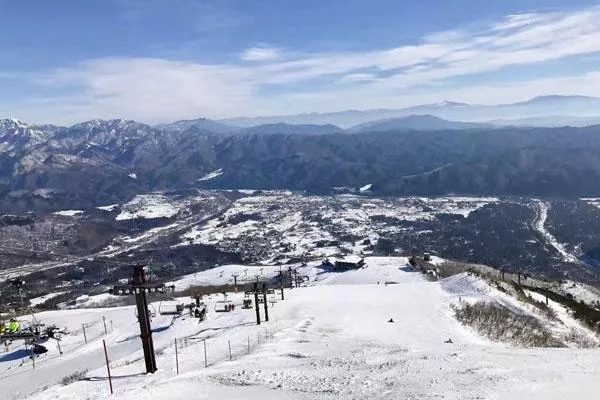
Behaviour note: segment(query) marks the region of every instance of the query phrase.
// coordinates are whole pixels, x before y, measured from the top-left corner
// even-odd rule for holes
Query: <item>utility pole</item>
[[[290,282],[290,287],[288,288],[292,289],[293,288],[292,271],[291,267],[288,267],[288,275]]]
[[[254,295],[255,299],[255,303],[256,317],[257,325],[261,325],[260,312],[258,297],[258,293],[259,291],[258,287],[258,283],[254,283],[253,286]]]
[[[265,317],[265,321],[269,322],[268,309],[267,292],[267,288],[265,283],[263,283],[263,291],[264,307]]]

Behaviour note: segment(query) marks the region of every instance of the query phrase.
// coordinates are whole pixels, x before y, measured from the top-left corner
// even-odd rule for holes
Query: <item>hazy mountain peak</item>
[[[242,134],[286,134],[309,135],[318,135],[345,132],[342,128],[332,124],[289,124],[281,122],[273,123],[259,125],[246,128],[239,131]]]
[[[154,126],[159,129],[165,129],[169,131],[181,132],[193,128],[205,131],[209,131],[215,133],[233,133],[241,128],[224,123],[212,120],[201,116],[200,118],[188,120],[181,120],[173,122],[174,123],[160,124]]]
[[[430,114],[418,114],[395,118],[391,118],[360,124],[350,129],[351,132],[373,132],[399,130],[417,130],[422,131],[445,130],[488,128],[493,127],[487,124],[463,122],[459,121],[451,121],[440,118]]]

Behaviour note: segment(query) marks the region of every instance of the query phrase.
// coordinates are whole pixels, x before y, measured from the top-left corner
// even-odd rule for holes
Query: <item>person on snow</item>
[[[9,332],[12,334],[16,334],[20,332],[20,326],[19,322],[15,319],[11,319],[9,325]]]
[[[46,347],[38,344],[33,344],[33,348],[32,350],[34,354],[38,355],[47,353],[48,351]]]

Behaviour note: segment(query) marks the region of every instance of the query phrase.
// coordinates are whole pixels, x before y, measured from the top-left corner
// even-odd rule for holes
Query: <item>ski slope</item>
[[[5,398],[58,399],[106,399],[109,393],[101,339],[106,340],[111,361],[115,398],[124,399],[504,399],[595,399],[600,388],[600,366],[597,361],[600,353],[597,349],[525,349],[486,340],[455,321],[450,306],[463,296],[472,301],[484,299],[510,301],[478,279],[463,274],[440,282],[430,282],[406,265],[406,259],[369,257],[365,268],[341,273],[324,271],[312,264],[297,271],[310,277],[307,287],[285,290],[285,300],[280,300],[269,309],[270,320],[256,327],[254,310],[236,309],[229,313],[215,313],[213,308],[222,295],[205,298],[210,313],[204,323],[185,316],[175,319],[158,315],[152,320],[158,368],[155,374],[145,375],[134,307],[44,312],[36,315],[41,321],[69,327],[73,334],[65,337],[61,357],[53,344],[48,344],[49,353],[37,359],[35,371],[29,359],[20,367],[21,359],[9,360],[20,348],[14,347],[9,354],[0,355],[0,382]],[[62,377],[88,367],[87,379],[66,385],[59,384]],[[196,274],[197,281],[212,282],[220,276],[212,270]],[[179,343],[179,376],[175,369],[175,337]],[[81,323],[87,324],[88,345],[82,341]],[[233,272],[245,266],[223,266],[221,271]],[[228,295],[237,304],[241,303],[243,293]],[[104,334],[102,316],[113,323]],[[204,351],[202,339],[206,339],[208,368],[204,364]],[[229,343],[233,360],[229,361]],[[156,302],[151,308],[161,308]]]
[[[553,247],[565,262],[578,263],[578,257],[568,252],[563,244],[559,243],[555,237],[546,229],[545,224],[548,216],[549,204],[550,203],[539,200],[534,200],[537,206],[536,217],[534,224],[535,229],[540,233],[549,246]]]

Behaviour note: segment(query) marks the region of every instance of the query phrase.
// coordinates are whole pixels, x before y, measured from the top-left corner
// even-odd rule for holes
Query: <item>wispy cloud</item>
[[[357,52],[302,53],[301,49],[289,53],[263,44],[240,52],[240,62],[212,65],[160,59],[113,58],[93,60],[74,66],[49,72],[42,81],[46,85],[70,89],[70,97],[56,97],[48,100],[58,109],[68,107],[78,119],[84,116],[122,116],[149,121],[160,121],[204,115],[214,117],[285,112],[326,111],[348,108],[399,107],[423,101],[438,101],[446,99],[484,103],[520,100],[542,93],[577,93],[600,96],[600,77],[597,71],[571,77],[567,69],[559,76],[541,81],[533,78],[516,84],[509,82],[486,85],[476,81],[464,84],[459,90],[451,85],[453,79],[525,65],[542,65],[547,62],[600,52],[600,7],[575,11],[511,15],[488,25],[435,33],[425,36],[419,43],[391,48]]]
[[[274,60],[280,57],[280,53],[279,49],[271,47],[263,46],[257,46],[244,50],[241,55],[241,59],[245,61],[269,61]]]

